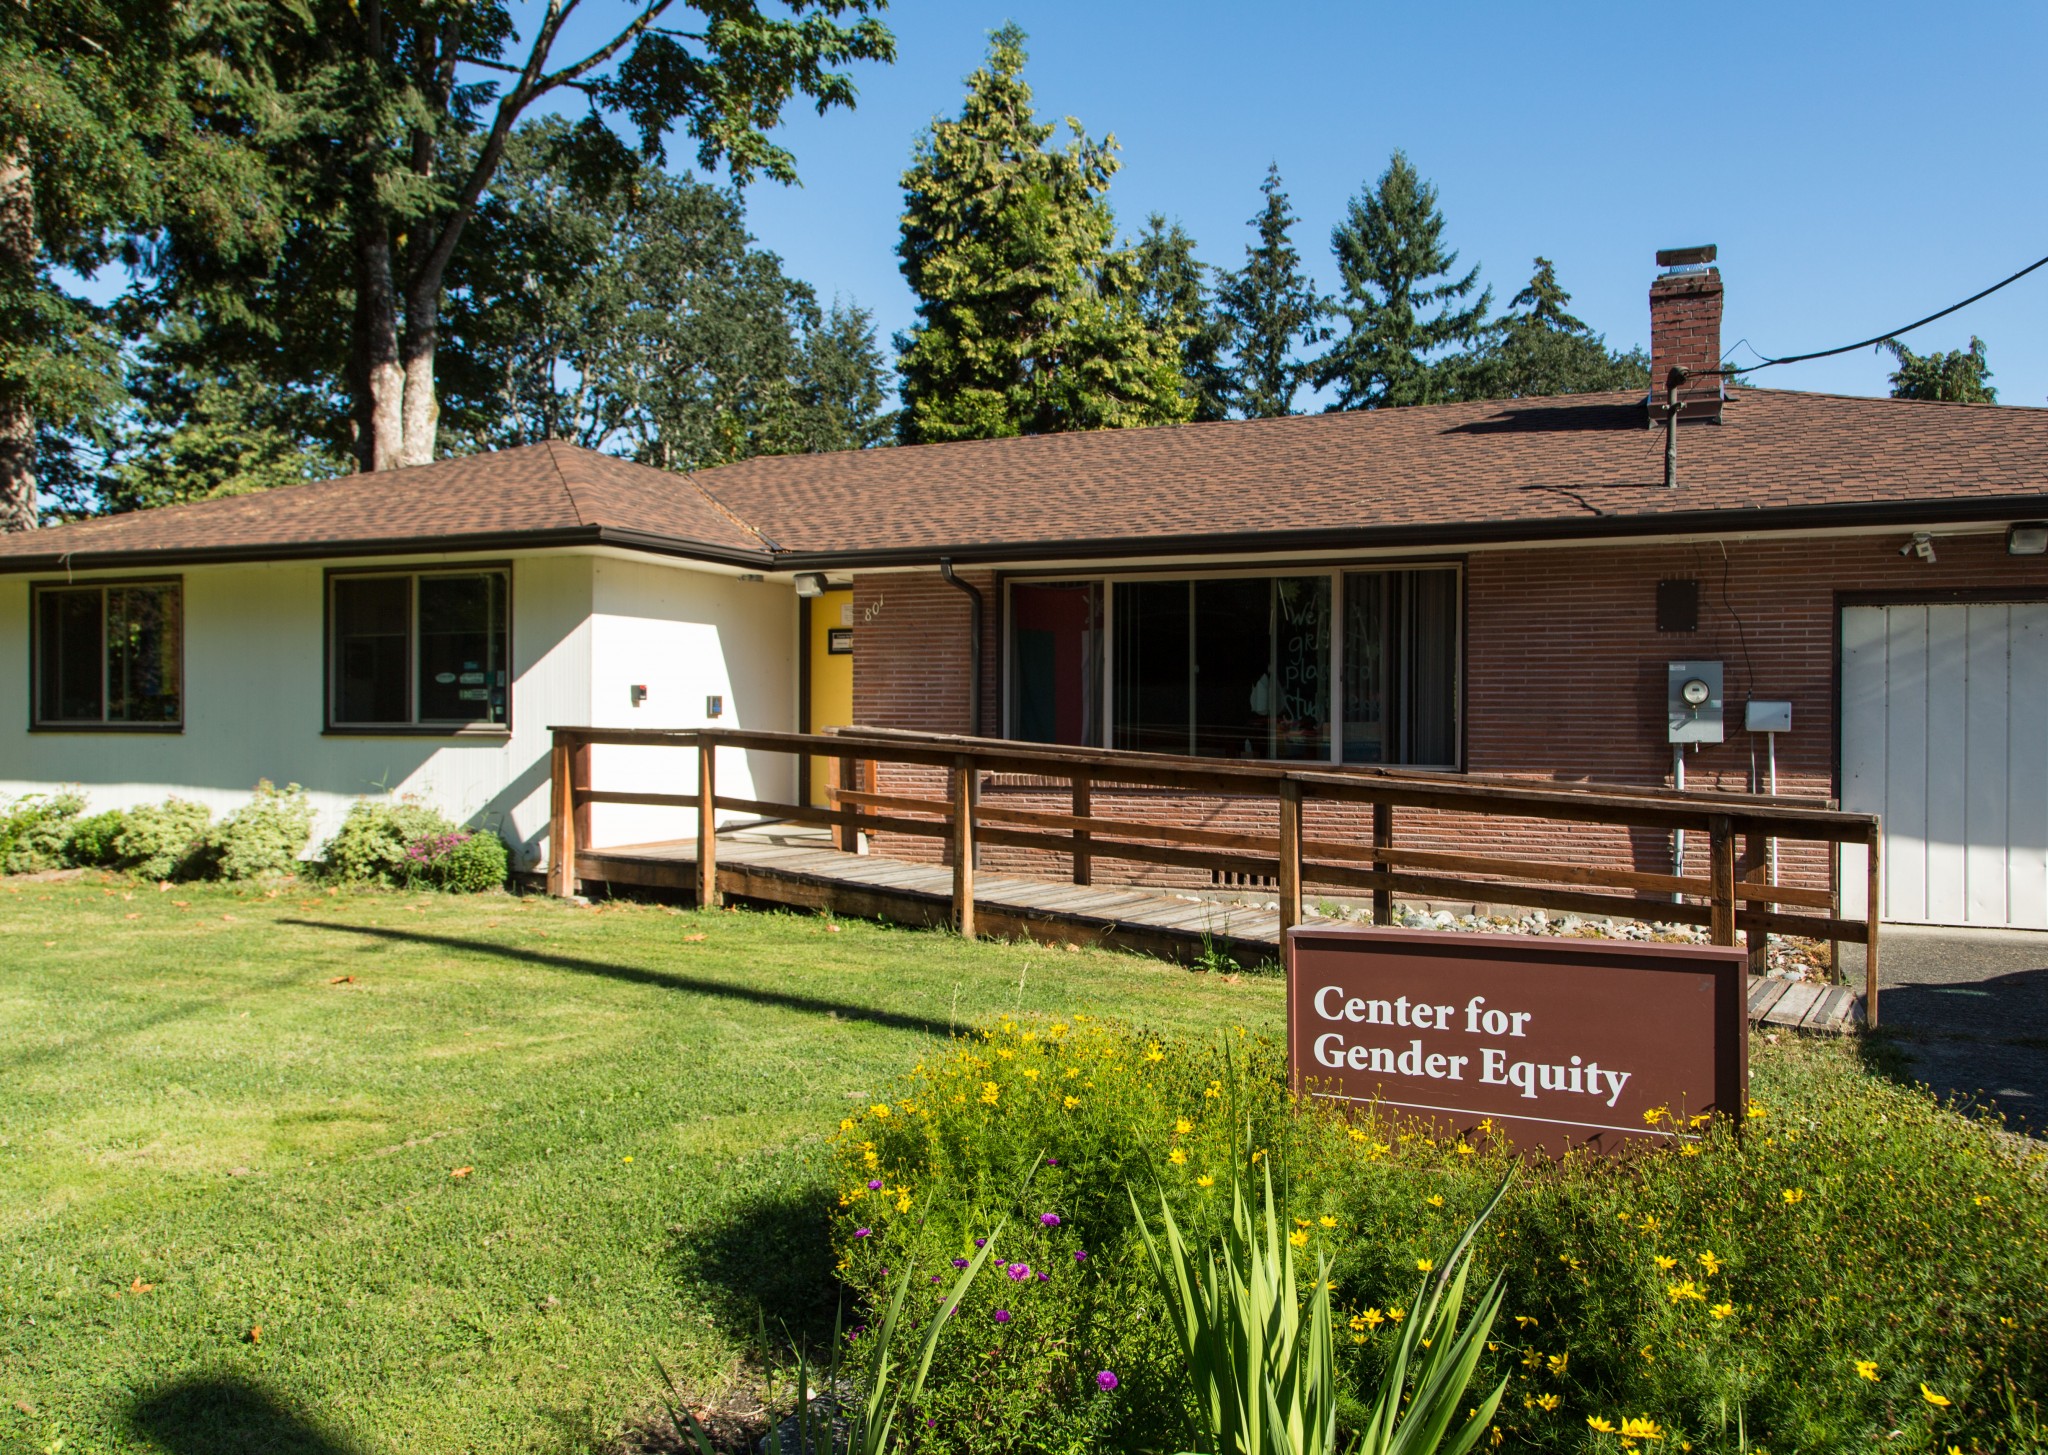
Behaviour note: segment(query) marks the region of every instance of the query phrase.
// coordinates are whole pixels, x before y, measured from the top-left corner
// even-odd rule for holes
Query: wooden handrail
[[[975,935],[975,855],[982,844],[1067,854],[1076,884],[1089,883],[1100,860],[1121,860],[1273,878],[1283,931],[1301,921],[1304,890],[1312,884],[1371,893],[1376,923],[1389,921],[1396,897],[1465,899],[1704,925],[1718,945],[1748,940],[1753,970],[1762,971],[1768,934],[1796,934],[1866,945],[1866,1020],[1876,1024],[1880,820],[1816,800],[1619,785],[1575,785],[1393,768],[1226,761],[859,727],[814,734],[717,728],[644,730],[564,726],[552,729],[549,892],[574,893],[576,853],[588,850],[588,815],[593,804],[637,804],[694,810],[698,823],[697,885],[701,903],[719,902],[716,815],[741,812],[828,825],[840,849],[858,849],[861,833],[895,833],[942,840],[953,863],[953,923],[964,937]],[[1394,846],[1396,810],[1703,832],[1709,844],[1707,876]],[[1271,801],[1278,831],[1250,832],[1097,815],[1096,802],[1120,788],[1160,789],[1193,795]],[[720,794],[716,783],[719,748],[825,758],[829,808]],[[1868,892],[1862,921],[1841,917],[1838,888],[1770,885],[1765,869],[1777,838],[1865,846]],[[591,748],[603,745],[671,746],[696,750],[697,790],[690,794],[598,790],[589,781]],[[1070,785],[1069,812],[981,804],[980,780],[989,773],[1013,773]],[[1372,833],[1364,844],[1314,836],[1306,811],[1308,803],[1354,803],[1371,809]],[[945,797],[882,792],[874,769],[880,762],[935,769],[944,773]]]

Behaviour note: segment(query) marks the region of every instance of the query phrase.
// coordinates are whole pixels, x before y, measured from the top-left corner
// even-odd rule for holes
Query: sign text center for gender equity
[[[1473,995],[1463,1007],[1433,1004],[1403,996],[1391,1000],[1347,997],[1340,986],[1330,985],[1318,990],[1311,1001],[1317,1018],[1334,1024],[1408,1028],[1481,1038],[1481,1045],[1462,1038],[1451,1043],[1467,1052],[1425,1050],[1422,1038],[1410,1038],[1405,1048],[1359,1041],[1350,1030],[1332,1030],[1315,1036],[1312,1052],[1317,1063],[1330,1069],[1514,1087],[1525,1099],[1538,1100],[1545,1093],[1594,1097],[1614,1108],[1632,1072],[1609,1069],[1573,1054],[1564,1065],[1516,1059],[1514,1048],[1483,1043],[1494,1038],[1509,1041],[1525,1037],[1534,1013],[1488,1008],[1484,996]]]

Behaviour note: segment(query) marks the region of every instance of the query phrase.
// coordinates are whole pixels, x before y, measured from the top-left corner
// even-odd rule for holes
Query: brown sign
[[[1353,1107],[1373,1105],[1469,1135],[1485,1121],[1495,1136],[1560,1153],[1575,1146],[1609,1153],[1630,1144],[1694,1137],[1690,1119],[1712,1113],[1739,1115],[1747,1080],[1746,960],[1740,948],[1373,928],[1295,928],[1286,937],[1289,1057],[1296,1090]]]

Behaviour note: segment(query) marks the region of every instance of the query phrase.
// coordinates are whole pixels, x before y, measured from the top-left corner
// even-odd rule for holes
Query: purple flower
[[[1050,1273],[1042,1270],[1037,1273],[1038,1281],[1042,1282],[1049,1281]]]
[[[956,1258],[952,1260],[952,1267],[963,1269],[968,1266],[969,1260],[965,1258]]]
[[[1073,1253],[1073,1258],[1077,1263],[1084,1262],[1088,1256],[1086,1250],[1080,1249],[1076,1249]]]
[[[930,1277],[930,1283],[937,1284],[941,1281],[941,1275],[935,1274]]]
[[[1106,1393],[1115,1390],[1119,1385],[1119,1379],[1113,1371],[1103,1370],[1096,1377],[1096,1382],[1101,1390]]]
[[[1047,1212],[1040,1215],[1039,1220],[1042,1226],[1049,1228],[1058,1226],[1062,1219],[1055,1213]]]
[[[870,1179],[866,1185],[869,1190],[874,1191],[878,1191],[882,1189],[884,1183],[879,1179]]]
[[[1006,1271],[1012,1281],[1023,1281],[1031,1277],[1032,1271],[1029,1265],[1021,1262],[1007,1265]]]
[[[986,1243],[986,1238],[976,1238],[974,1241],[974,1245],[978,1248],[984,1247]]]
[[[1045,1159],[1046,1166],[1055,1166],[1059,1165],[1059,1158],[1050,1156]]]
[[[994,1311],[993,1320],[999,1324],[1006,1324],[1011,1321],[1011,1313],[1006,1309],[1000,1308]]]
[[[866,1227],[862,1227],[855,1230],[854,1236],[857,1238],[865,1238],[871,1235],[871,1229]]]

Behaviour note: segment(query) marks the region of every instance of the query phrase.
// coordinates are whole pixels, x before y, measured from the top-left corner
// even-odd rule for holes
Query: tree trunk
[[[0,378],[0,532],[30,531],[37,526],[37,507],[35,418],[23,381]],[[18,147],[0,160],[0,269],[10,275],[8,290],[25,299],[34,286],[37,247],[31,168],[23,151]]]
[[[438,272],[431,282],[412,289],[407,300],[402,356],[403,376],[403,428],[402,465],[431,464],[436,454],[439,408],[434,372],[438,341],[440,279]]]
[[[353,351],[356,355],[358,432],[356,441],[359,469],[388,470],[406,463],[404,416],[406,374],[400,362],[397,307],[392,271],[392,250],[388,222],[380,216],[363,220],[358,249],[357,314]]]

